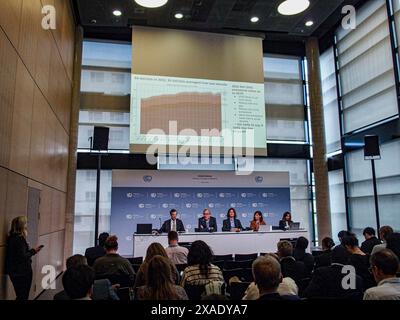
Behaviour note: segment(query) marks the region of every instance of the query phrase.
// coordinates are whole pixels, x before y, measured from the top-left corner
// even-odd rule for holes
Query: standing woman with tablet
[[[41,250],[44,246],[40,246],[36,248],[29,248],[26,238],[27,238],[27,216],[20,216],[12,219],[11,228],[7,240],[6,265],[6,272],[10,277],[12,283],[16,294],[16,300],[28,300],[32,281],[32,273],[33,273],[31,264],[32,262],[31,258]]]

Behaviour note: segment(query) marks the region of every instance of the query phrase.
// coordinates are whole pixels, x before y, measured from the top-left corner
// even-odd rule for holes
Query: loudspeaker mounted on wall
[[[379,136],[375,135],[366,135],[364,138],[364,144],[365,142],[364,149],[364,156],[365,160],[377,160],[381,159],[379,141]]]
[[[93,140],[92,150],[101,151],[108,150],[109,136],[109,128],[107,127],[94,127]]]

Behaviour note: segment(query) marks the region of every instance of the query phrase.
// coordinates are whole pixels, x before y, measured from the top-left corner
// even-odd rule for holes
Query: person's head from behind
[[[118,237],[114,235],[110,235],[106,240],[104,244],[104,247],[107,253],[116,253],[118,250]]]
[[[25,237],[27,237],[27,217],[25,216],[18,216],[12,220],[9,235],[17,235]]]
[[[98,243],[100,247],[104,247],[106,241],[109,236],[110,236],[109,233],[105,232],[100,234],[98,239]]]
[[[388,249],[384,249],[379,251],[372,255],[370,261],[372,273],[374,277],[376,282],[378,283],[383,280],[389,278],[394,278],[399,269],[399,259],[392,251]]]
[[[332,238],[328,237],[324,237],[326,238],[323,238],[322,243],[322,248],[324,251],[331,250],[335,245],[335,244]]]
[[[301,236],[301,237],[298,238],[295,245],[295,249],[305,252],[309,244],[309,242],[307,238]]]
[[[394,232],[392,228],[393,227],[387,226],[382,226],[379,230],[379,235],[381,240],[385,242],[387,241],[387,239],[391,233],[392,234]]]
[[[176,297],[175,291],[173,285],[171,274],[171,269],[170,264],[168,259],[160,255],[156,255],[149,260],[147,268],[146,285],[149,289],[149,296],[145,299],[154,300],[166,300],[175,299]]]
[[[400,233],[393,232],[393,233],[389,235],[387,239],[387,243],[386,248],[392,250],[395,255],[400,259]]]
[[[169,245],[176,245],[178,244],[179,236],[178,238],[178,233],[175,231],[170,231],[168,234],[168,241]]]
[[[86,257],[80,254],[75,254],[67,259],[66,262],[66,268],[68,269],[76,267],[83,265],[87,265],[87,261]]]
[[[92,288],[95,278],[95,274],[92,268],[86,265],[78,265],[80,266],[73,267],[66,270],[63,275],[62,281],[64,289],[68,296],[72,299],[82,299],[90,296],[92,292]]]
[[[348,263],[349,258],[348,255],[347,250],[340,246],[341,247],[336,247],[332,250],[331,257],[331,261],[332,265],[333,263],[343,265],[347,265]]]
[[[171,208],[170,213],[171,220],[176,220],[177,218],[177,211],[176,209],[172,209]]]
[[[281,267],[278,261],[273,257],[268,255],[257,258],[252,265],[252,270],[255,284],[256,284],[259,290],[261,295],[268,292],[272,293],[277,291],[279,285],[282,281]]]
[[[283,241],[279,241],[277,245],[278,252],[277,252],[280,259],[287,257],[289,257],[293,255],[293,246],[290,242],[286,240],[281,240]]]
[[[151,260],[154,256],[158,255],[162,256],[166,258],[168,257],[166,252],[164,248],[160,243],[156,242],[153,243],[147,248],[145,260],[147,262]]]
[[[343,238],[342,243],[347,250],[352,253],[353,252],[358,248],[359,244],[359,242],[356,236],[354,235],[348,235]]]
[[[376,233],[375,234],[375,229],[371,227],[368,227],[363,230],[363,235],[366,240],[371,239],[369,238],[375,237]]]
[[[255,213],[254,211],[253,220],[254,221],[259,221],[260,223],[263,222],[263,216],[261,211],[256,211]]]
[[[211,218],[211,214],[210,210],[206,208],[206,209],[203,210],[203,218],[207,221]]]
[[[204,241],[198,240],[194,242],[193,242],[189,250],[188,256],[187,258],[189,267],[190,266],[199,265],[201,272],[202,273],[208,275],[208,269],[210,264],[211,264],[213,256],[213,253],[211,249]]]
[[[339,240],[342,245],[343,245],[343,239],[347,236],[351,235],[351,233],[349,231],[343,230],[339,232],[338,235],[337,234]]]
[[[291,213],[287,211],[288,212],[284,212],[282,218],[283,221],[290,221],[292,220]]]
[[[234,208],[229,208],[227,214],[227,218],[232,219],[236,219],[237,216],[236,211]]]

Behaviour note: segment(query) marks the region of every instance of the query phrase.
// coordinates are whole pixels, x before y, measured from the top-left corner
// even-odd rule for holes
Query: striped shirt
[[[210,264],[208,274],[208,276],[202,274],[200,270],[199,265],[195,265],[187,267],[183,273],[181,286],[185,286],[185,284],[196,285],[205,285],[211,282],[216,281],[220,281],[224,282],[223,275],[219,267],[212,264]]]

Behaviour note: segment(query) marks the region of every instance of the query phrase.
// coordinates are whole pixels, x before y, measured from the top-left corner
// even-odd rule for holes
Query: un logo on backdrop
[[[255,178],[255,182],[258,183],[262,183],[263,181],[263,177],[261,176],[256,176]]]
[[[143,176],[143,181],[147,183],[148,183],[152,181],[152,176],[148,175],[144,175],[146,176]]]

